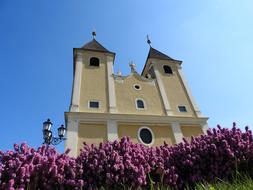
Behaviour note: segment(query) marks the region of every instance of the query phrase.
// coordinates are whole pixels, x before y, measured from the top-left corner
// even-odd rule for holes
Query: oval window
[[[140,85],[136,84],[134,86],[135,91],[136,90],[140,90],[141,89]]]
[[[139,133],[139,138],[142,143],[146,145],[148,145],[152,144],[153,140],[153,134],[151,130],[151,129],[144,127],[146,128],[140,128]]]

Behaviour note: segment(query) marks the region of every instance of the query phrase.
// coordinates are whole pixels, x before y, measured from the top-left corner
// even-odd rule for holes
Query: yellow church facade
[[[127,76],[123,76],[120,72],[114,74],[114,64],[115,54],[104,47],[94,38],[89,42],[80,48],[74,48],[73,52],[74,60],[74,72],[71,103],[69,111],[65,113],[65,120],[67,128],[67,139],[65,144],[65,148],[70,148],[72,157],[78,155],[84,141],[89,144],[98,144],[101,142],[117,140],[125,136],[129,136],[133,142],[141,143],[147,146],[157,146],[162,145],[165,141],[171,145],[181,142],[183,137],[187,138],[205,133],[208,127],[207,122],[208,118],[202,115],[192,95],[182,72],[182,61],[176,60],[157,50],[150,46],[150,48],[145,65],[141,74],[137,72],[133,63],[130,64],[131,73]]]

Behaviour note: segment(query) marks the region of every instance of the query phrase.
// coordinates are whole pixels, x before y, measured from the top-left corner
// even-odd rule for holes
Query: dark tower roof
[[[151,47],[150,48],[149,53],[147,59],[152,58],[164,60],[170,60],[175,61],[175,60],[163,53]]]
[[[108,50],[104,47],[97,41],[94,39],[93,40],[89,42],[80,48],[81,49],[93,51],[96,51],[108,53],[114,54],[116,54]]]
[[[176,60],[161,52],[155,49],[150,46],[149,52],[147,57],[146,62],[142,71],[142,74],[140,75],[143,75],[143,73],[146,67],[148,60],[148,59],[153,58],[153,59],[166,60],[178,62],[180,65],[182,62],[183,61]]]

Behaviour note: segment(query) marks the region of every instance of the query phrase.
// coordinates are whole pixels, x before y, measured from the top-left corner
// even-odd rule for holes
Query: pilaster
[[[108,120],[107,123],[107,140],[110,141],[118,140],[118,129],[117,122],[114,120]]]
[[[108,88],[109,105],[109,112],[111,113],[115,113],[116,111],[116,102],[115,87],[113,73],[113,57],[109,56],[107,56],[107,72]]]
[[[67,140],[65,142],[65,151],[68,148],[72,149],[71,150],[69,154],[70,156],[75,157],[78,155],[78,120],[74,120],[70,118],[69,120],[68,118],[67,125],[67,129],[66,136]]]
[[[178,122],[175,122],[171,123],[171,126],[175,140],[176,143],[178,143],[182,142],[183,136],[180,125]]]
[[[208,127],[208,123],[203,123],[202,125],[201,123],[202,130],[204,134],[207,134]]]
[[[79,110],[80,93],[81,89],[81,82],[82,72],[83,62],[82,53],[77,53],[75,71],[73,84],[72,99],[70,109],[71,112],[78,112]]]
[[[178,72],[181,79],[185,88],[189,98],[193,107],[194,111],[197,116],[198,117],[202,117],[201,111],[200,111],[199,107],[198,107],[194,97],[193,96],[186,80],[184,76],[182,71],[182,67],[180,66],[178,66]]]
[[[164,107],[166,115],[171,116],[173,115],[170,104],[169,103],[168,98],[165,91],[164,85],[157,67],[155,63],[153,66],[156,77],[157,82],[160,93]]]

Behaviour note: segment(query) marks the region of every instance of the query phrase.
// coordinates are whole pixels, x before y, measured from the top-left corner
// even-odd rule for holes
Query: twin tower
[[[67,129],[67,138],[65,148],[71,148],[70,154],[74,156],[78,155],[84,141],[89,144],[99,144],[100,142],[111,141],[122,138],[124,136],[129,136],[133,142],[141,143],[147,146],[157,146],[162,145],[164,141],[171,145],[181,142],[183,137],[188,138],[205,133],[208,127],[207,122],[208,118],[201,115],[201,113],[193,97],[182,73],[182,61],[173,59],[150,46],[150,49],[145,64],[141,74],[137,73],[134,64],[130,64],[131,72],[128,76],[122,76],[120,72],[114,73],[114,65],[115,53],[108,50],[94,39],[80,48],[74,48],[73,52],[74,54],[74,75],[71,102],[69,112],[65,112],[65,118]]]

